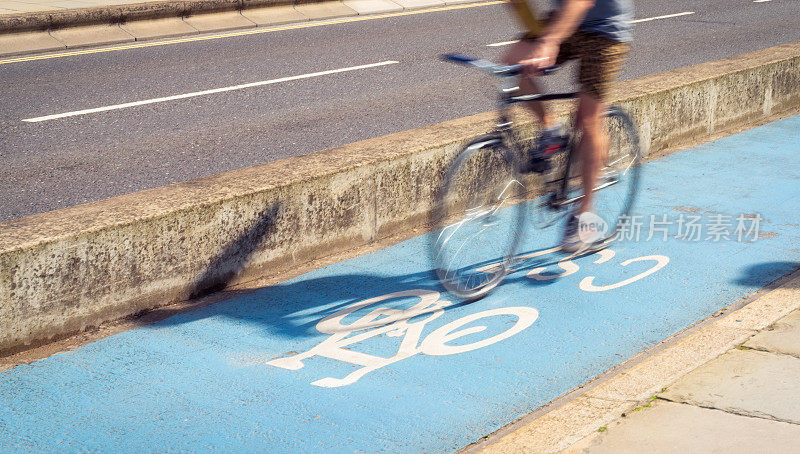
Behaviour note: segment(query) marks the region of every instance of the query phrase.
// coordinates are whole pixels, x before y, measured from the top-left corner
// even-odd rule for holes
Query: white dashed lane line
[[[23,119],[24,122],[38,122],[107,111],[177,100],[220,93],[268,85],[277,83],[297,80],[345,72],[366,69],[400,63],[397,61],[385,61],[377,63],[355,66],[287,77],[232,86],[213,89],[176,95],[101,107],[31,118]]]
[[[664,15],[646,18],[633,20],[632,23],[638,23],[671,18],[695,14],[695,12],[689,11],[677,13],[666,15]],[[508,45],[516,43],[519,40],[512,40],[514,41],[509,41],[487,44],[487,47],[499,47]],[[755,0],[756,2],[761,1],[771,1],[769,0]]]

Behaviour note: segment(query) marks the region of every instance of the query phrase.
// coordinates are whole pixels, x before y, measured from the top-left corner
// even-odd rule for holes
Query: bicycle
[[[543,94],[520,94],[517,79],[522,76],[521,65],[505,66],[461,55],[444,55],[443,59],[482,70],[499,78],[499,120],[492,132],[472,139],[460,150],[444,176],[431,216],[431,224],[438,233],[430,243],[430,255],[438,278],[445,288],[457,296],[468,300],[479,299],[498,286],[511,271],[520,245],[529,210],[533,211],[533,223],[538,229],[550,227],[566,216],[583,197],[580,187],[580,163],[575,157],[579,138],[568,132],[567,147],[546,159],[552,166],[548,169],[540,162],[532,162],[526,147],[534,141],[511,120],[510,108],[519,102],[576,99],[579,92],[567,92]],[[609,148],[603,169],[594,190],[595,210],[608,229],[602,232],[597,231],[599,244],[606,244],[614,240],[620,229],[621,221],[631,211],[639,184],[641,155],[638,134],[628,115],[618,106],[610,105],[603,115],[609,139]],[[552,73],[557,67],[543,69],[544,74]]]

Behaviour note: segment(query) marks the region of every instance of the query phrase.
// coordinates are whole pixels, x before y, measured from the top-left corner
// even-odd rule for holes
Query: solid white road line
[[[296,80],[328,75],[338,73],[384,66],[399,63],[398,61],[385,61],[376,63],[349,67],[312,73],[269,80],[201,91],[133,102],[57,114],[39,117],[24,119],[21,121],[30,122],[38,122],[62,118],[120,109],[144,105],[202,96],[238,90]]]
[[[757,3],[768,2],[772,0],[755,0],[752,2]]]
[[[633,19],[632,23],[637,23],[670,18],[684,16],[694,14],[696,12],[686,11],[684,12],[678,13],[653,17],[634,20]],[[498,47],[513,44],[518,42],[518,40],[513,40],[515,41],[510,41],[487,44],[487,47]],[[763,1],[771,1],[769,0],[755,0],[756,2]]]

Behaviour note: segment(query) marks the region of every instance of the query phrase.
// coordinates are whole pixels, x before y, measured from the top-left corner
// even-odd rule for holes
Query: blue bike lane
[[[445,292],[432,278],[426,254],[427,236],[423,235],[382,250],[307,273],[289,281],[109,337],[65,353],[0,372],[0,451],[219,451],[338,452],[368,451],[439,452],[456,450],[492,432],[800,266],[800,162],[800,116],[795,116],[644,164],[642,189],[625,238],[603,253],[573,259],[546,250],[557,242],[558,229],[529,232],[522,247],[530,256],[504,284],[481,301],[464,304]]]

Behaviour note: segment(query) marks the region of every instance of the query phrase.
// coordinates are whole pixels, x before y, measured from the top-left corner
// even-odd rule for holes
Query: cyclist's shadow
[[[531,250],[517,254],[511,266],[511,271],[502,283],[523,283],[529,286],[546,286],[554,284],[560,280],[562,276],[571,265],[567,262],[589,256],[597,252],[571,253],[563,252],[559,246],[553,246],[545,248]]]
[[[320,336],[316,324],[326,317],[361,301],[387,294],[415,290],[441,292],[441,298],[450,301],[447,310],[471,303],[446,294],[431,271],[423,271],[401,274],[357,273],[359,272],[320,275],[316,273],[297,277],[288,281],[261,288],[249,293],[240,294],[211,305],[162,320],[158,325],[174,325],[224,317],[236,321],[234,325],[249,325],[265,336],[280,336],[290,338]],[[414,304],[413,297],[382,301],[381,306],[399,309],[405,309]]]

